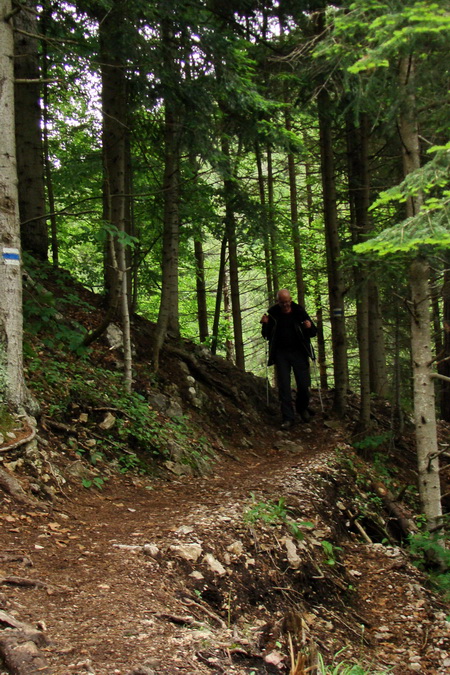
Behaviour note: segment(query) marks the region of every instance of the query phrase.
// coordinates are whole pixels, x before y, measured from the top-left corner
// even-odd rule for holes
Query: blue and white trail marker
[[[7,265],[11,265],[20,266],[20,258],[19,249],[15,248],[4,247],[2,251],[3,259],[3,263]]]

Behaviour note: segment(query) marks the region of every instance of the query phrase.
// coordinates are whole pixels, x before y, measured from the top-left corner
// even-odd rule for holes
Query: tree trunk
[[[327,256],[328,281],[332,336],[334,384],[335,390],[333,410],[339,417],[345,413],[348,388],[347,343],[344,315],[344,300],[345,288],[343,276],[340,266],[340,243],[339,239],[333,151],[332,144],[329,95],[323,87],[318,96],[318,107],[320,139],[322,186],[323,190],[323,202]]]
[[[275,302],[275,294],[273,286],[272,271],[269,242],[268,221],[266,207],[265,189],[264,176],[262,168],[261,153],[260,148],[258,143],[255,144],[255,153],[257,165],[258,177],[258,183],[263,222],[262,225],[263,233],[265,270],[267,293],[267,300],[269,306]]]
[[[50,243],[52,255],[52,263],[55,268],[59,268],[59,255],[56,214],[52,175],[52,168],[49,153],[49,140],[48,136],[49,124],[49,88],[47,80],[48,78],[48,62],[49,64],[47,42],[44,38],[42,41],[42,74],[44,82],[43,85],[43,105],[42,109],[43,123],[43,132],[42,137],[44,161],[45,183],[47,194],[48,207],[50,223]],[[49,17],[50,10],[47,3],[44,3],[40,23],[40,31],[45,37],[47,33],[47,24]]]
[[[411,265],[409,278],[411,291],[412,312],[411,327],[411,343],[413,366],[414,404],[414,417],[415,421],[419,479],[419,489],[422,507],[427,519],[427,528],[433,530],[441,524],[442,513],[437,436],[434,385],[433,381],[430,375],[430,365],[432,361],[429,301],[429,285],[428,281],[429,267],[425,259],[418,257]]]
[[[36,2],[32,0],[25,0],[22,4],[23,8],[14,17],[15,34],[14,43],[15,103],[15,123],[19,203],[22,248],[41,260],[48,260],[48,237],[46,219],[45,188],[40,100],[41,95],[39,79],[38,44],[36,36],[38,34]]]
[[[442,514],[434,387],[431,370],[432,359],[431,350],[429,268],[426,260],[419,255],[411,264],[409,278],[411,293],[411,351],[413,370],[414,415],[416,432],[416,445],[418,461],[419,487],[422,508],[427,518],[427,528],[434,531],[442,523]],[[416,112],[415,107],[414,62],[412,58],[403,58],[400,63],[400,85],[403,96],[403,106],[399,122],[399,128],[402,144],[403,169],[405,177],[420,166],[420,151]],[[422,194],[407,199],[407,216],[412,216],[420,210],[422,199]]]
[[[242,321],[240,301],[239,272],[237,246],[236,226],[234,208],[234,187],[231,175],[231,167],[229,143],[227,139],[223,136],[222,141],[222,151],[226,161],[228,169],[224,179],[225,219],[225,225],[226,235],[228,242],[229,260],[231,304],[233,322],[234,344],[236,362],[236,366],[241,370],[245,370],[245,363],[243,341]]]
[[[225,323],[230,324],[230,313],[231,307],[229,289],[227,272],[225,267],[223,281],[224,314]],[[232,340],[228,336],[230,332],[227,330],[227,336],[225,340],[225,344],[226,358],[229,362],[235,363],[235,353],[234,346]]]
[[[196,284],[197,308],[199,331],[200,342],[205,342],[209,335],[208,326],[208,319],[206,297],[206,291],[204,265],[204,256],[201,236],[194,239],[194,250],[196,265]]]
[[[215,308],[212,332],[211,351],[212,354],[216,354],[220,320],[221,306],[221,302],[223,290],[225,275],[227,245],[227,241],[226,237],[223,237],[221,247],[219,269],[217,287]]]
[[[267,192],[268,198],[267,202],[268,210],[268,224],[269,240],[270,258],[272,274],[272,284],[274,291],[274,295],[280,289],[279,282],[278,261],[276,241],[275,212],[274,214],[274,185],[272,159],[272,151],[270,145],[267,146]]]
[[[105,218],[114,228],[109,236],[110,248],[107,256],[108,266],[107,276],[109,289],[109,303],[113,297],[112,289],[116,287],[120,288],[120,305],[123,336],[124,366],[124,384],[127,391],[131,391],[132,379],[132,368],[131,345],[125,245],[122,238],[126,230],[126,152],[127,120],[127,90],[125,68],[125,56],[123,28],[125,6],[122,0],[116,0],[113,8],[99,22],[100,43],[102,67],[103,154],[104,164],[104,196]]]
[[[298,211],[298,200],[296,176],[295,158],[293,153],[289,152],[287,158],[289,181],[289,187],[292,241],[294,257],[295,277],[296,281],[297,297],[298,303],[305,307],[305,288],[303,276],[303,272],[300,237]],[[287,131],[290,132],[292,128],[290,114],[286,109],[285,118],[285,126]]]
[[[385,342],[378,290],[378,285],[369,278],[368,282],[369,316],[370,352],[369,350],[370,386],[371,392],[383,398],[388,398],[390,394],[390,385],[387,372]]]
[[[439,373],[444,376],[450,378],[450,270],[450,256],[448,253],[446,257],[447,262],[446,267],[447,268],[444,274],[444,282],[442,291],[443,301],[443,349],[441,361],[439,365]],[[440,412],[441,418],[447,422],[450,422],[450,381],[441,381],[440,402]]]
[[[2,131],[2,149],[0,153],[0,237],[2,258],[0,262],[0,402],[7,403],[17,410],[23,406],[27,397],[23,374],[22,349],[22,282],[20,258],[20,233],[17,182],[17,171],[15,159],[14,114],[14,79],[12,55],[14,50],[12,25],[10,21],[11,5],[10,0],[0,0],[0,127]]]
[[[179,336],[178,295],[179,224],[179,173],[181,130],[181,122],[179,108],[170,90],[170,78],[178,74],[173,36],[172,24],[169,19],[163,19],[161,25],[164,59],[167,80],[165,90],[165,144],[164,151],[165,161],[163,190],[164,198],[163,233],[162,288],[160,305],[153,347],[153,365],[155,370],[159,370],[159,358],[161,349],[168,332],[172,332],[175,337]]]
[[[366,239],[369,228],[368,221],[369,192],[368,149],[368,128],[366,116],[361,115],[358,127],[353,123],[353,116],[349,115],[347,121],[347,143],[350,211],[350,222],[353,245]],[[359,352],[360,394],[359,427],[361,431],[368,431],[370,427],[371,412],[370,371],[370,363],[369,356],[370,348],[369,325],[368,271],[366,262],[362,261],[359,265],[354,266],[353,271],[355,287],[357,315],[357,333]]]
[[[316,316],[317,320],[316,324],[317,328],[317,339],[318,353],[317,358],[320,376],[320,386],[323,390],[328,388],[326,357],[325,344],[323,326],[323,313],[321,296],[318,290],[315,300],[316,308]]]

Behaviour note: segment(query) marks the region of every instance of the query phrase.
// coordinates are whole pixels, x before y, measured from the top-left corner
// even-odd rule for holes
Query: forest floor
[[[20,505],[8,496],[1,499],[2,545],[0,556],[2,584],[0,607],[21,620],[41,627],[48,641],[39,652],[45,659],[43,672],[58,675],[93,673],[100,675],[200,673],[289,673],[288,634],[293,637],[296,653],[312,654],[316,648],[327,664],[346,662],[371,664],[372,672],[448,674],[450,667],[450,643],[444,603],[427,588],[425,577],[411,565],[400,548],[360,541],[345,529],[345,517],[337,505],[341,488],[346,489],[332,451],[345,442],[343,431],[327,428],[318,414],[309,425],[299,426],[284,436],[268,426],[246,451],[239,449],[218,461],[213,474],[202,478],[188,476],[150,481],[142,477],[112,476],[101,491],[84,489],[70,482],[56,498],[51,509]],[[265,522],[257,517],[269,503],[278,504],[281,495],[301,518],[304,540],[293,540],[282,521]],[[255,520],[243,517],[254,509]]]
[[[24,495],[0,490],[0,656],[0,675],[145,675],[206,674],[247,675],[326,673],[420,673],[436,675],[450,672],[450,643],[448,607],[397,541],[395,517],[387,515],[372,483],[375,479],[371,466],[351,445],[355,419],[333,420],[330,414],[331,394],[324,394],[323,408],[316,389],[313,393],[314,418],[284,433],[278,430],[278,416],[265,408],[265,385],[218,359],[205,365],[188,346],[185,362],[201,383],[201,368],[210,368],[201,385],[211,406],[198,410],[180,399],[216,450],[215,460],[203,475],[176,475],[171,469],[152,476],[130,472],[122,474],[105,460],[87,470],[104,477],[101,488],[84,487],[80,479],[85,461],[68,442],[65,425],[49,425],[51,409],[46,405],[32,449],[0,447],[1,469],[23,485]],[[405,436],[384,450],[398,477],[389,484],[399,492],[416,478],[412,438]],[[173,392],[181,377],[173,351],[163,362],[165,389]],[[381,402],[375,411],[379,430],[389,428],[389,409]],[[78,423],[86,424],[88,409],[77,403]],[[141,331],[136,360],[149,349]],[[28,655],[28,666],[14,659],[21,650]],[[40,493],[36,485],[47,481],[54,488]],[[441,440],[448,442],[448,427],[440,427]],[[408,517],[408,504],[402,502],[403,513]],[[213,386],[216,381],[222,389],[220,396]]]

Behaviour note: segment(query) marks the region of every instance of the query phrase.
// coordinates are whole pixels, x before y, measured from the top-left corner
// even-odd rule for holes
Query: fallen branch
[[[154,614],[158,619],[163,619],[169,621],[178,625],[187,625],[198,628],[205,628],[205,624],[196,620],[192,617],[189,616],[185,617],[173,615],[165,613],[156,613]]]
[[[39,580],[33,580],[25,578],[14,576],[7,577],[0,577],[0,585],[8,585],[24,587],[41,588],[48,588],[48,584]]]
[[[193,607],[202,611],[217,622],[221,627],[226,629],[228,627],[226,623],[216,614],[211,610],[203,605],[193,600],[188,598],[184,598],[182,602],[187,605]]]

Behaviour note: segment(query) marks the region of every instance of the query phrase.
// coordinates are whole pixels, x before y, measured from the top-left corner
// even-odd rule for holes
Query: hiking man
[[[295,408],[303,422],[310,422],[310,412],[308,408],[310,394],[309,389],[311,381],[310,375],[309,358],[314,359],[314,352],[310,341],[317,333],[317,328],[303,307],[292,301],[290,293],[287,289],[280,289],[277,294],[277,301],[261,319],[262,329],[262,336],[269,341],[269,354],[268,365],[275,365],[282,419],[281,429],[286,430],[291,428],[295,421],[295,412],[292,399],[291,384],[291,370],[294,374],[297,388]]]

